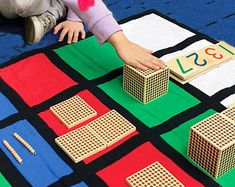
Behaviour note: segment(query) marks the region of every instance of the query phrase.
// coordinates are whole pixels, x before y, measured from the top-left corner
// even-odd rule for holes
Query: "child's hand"
[[[152,55],[152,51],[146,49],[128,40],[121,31],[118,32],[113,34],[108,40],[115,48],[117,52],[120,57],[126,64],[137,67],[141,69],[146,70],[149,68],[153,69],[158,70],[165,67],[165,65],[163,61]]]
[[[143,70],[147,70],[149,68],[156,70],[158,70],[165,67],[165,65],[163,61],[159,59],[152,55],[152,51],[146,49],[136,44],[129,41],[126,43],[124,43],[120,46],[122,47],[117,48],[117,52],[120,57],[126,64],[139,68]]]
[[[63,41],[65,36],[68,34],[67,44],[68,42],[69,44],[73,42],[74,43],[78,41],[78,38],[81,32],[81,38],[84,39],[86,35],[82,22],[78,22],[68,21],[69,20],[62,22],[57,25],[54,29],[54,34],[56,34],[61,30],[62,30],[60,36],[58,40],[59,42]]]

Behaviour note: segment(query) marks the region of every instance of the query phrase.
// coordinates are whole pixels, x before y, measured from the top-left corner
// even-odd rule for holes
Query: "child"
[[[86,11],[81,11],[77,4],[82,5],[83,2],[92,0],[64,0],[68,7],[70,8],[68,12],[67,21],[61,23],[54,28],[54,34],[56,34],[62,29],[59,39],[61,42],[68,33],[68,43],[77,42],[80,32],[82,38],[85,38],[85,32],[81,20],[85,23],[90,30],[97,38],[102,45],[106,41],[111,43],[120,57],[125,63],[139,68],[145,70],[149,68],[157,70],[165,67],[164,63],[159,59],[151,55],[152,51],[145,49],[138,45],[128,40],[122,32],[121,28],[113,17],[111,13],[104,4],[102,0],[95,0],[94,5]],[[65,16],[65,7],[62,0],[9,0],[0,0],[0,14],[1,14],[8,18],[14,18],[18,16],[26,17],[25,26],[25,38],[30,43],[35,43],[39,42],[46,32],[47,32],[55,26],[57,20]]]
[[[0,17],[3,16],[6,18],[11,19],[18,17],[18,16],[26,18],[25,21],[25,38],[28,43],[37,43],[41,40],[45,33],[46,33],[50,30],[55,26],[57,21],[62,18],[66,16],[66,9],[64,4],[62,0],[0,0]],[[56,30],[63,29],[59,38],[59,42],[63,40],[66,34],[68,34],[68,38],[67,42],[69,43],[73,42],[77,42],[80,33],[82,38],[85,38],[85,32],[81,21],[70,9],[67,16],[67,20],[59,24],[59,28],[58,26]]]
[[[84,2],[88,0],[64,0],[66,5],[86,24],[89,29],[97,38],[100,42],[102,44],[107,41],[111,43],[116,50],[117,53],[120,57],[126,64],[134,66],[144,70],[146,70],[149,68],[157,70],[165,67],[164,63],[159,59],[151,55],[152,51],[145,49],[138,45],[128,40],[123,33],[120,27],[113,17],[111,12],[107,8],[101,0],[95,0],[95,4],[86,11],[80,11],[79,5],[82,1]]]

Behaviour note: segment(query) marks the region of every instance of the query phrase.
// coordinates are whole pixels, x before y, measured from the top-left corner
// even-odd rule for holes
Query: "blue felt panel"
[[[8,117],[13,114],[19,112],[16,109],[6,97],[0,92],[0,120],[2,120]]]
[[[79,182],[81,183],[71,186],[72,187],[88,187],[86,183],[82,182]]]
[[[59,180],[62,176],[68,175],[72,173],[72,169],[66,164],[62,160],[54,151],[49,145],[40,135],[34,128],[30,123],[25,120],[22,120],[10,126],[0,130],[0,140],[6,139],[12,146],[21,157],[23,160],[23,165],[19,164],[1,142],[0,147],[15,166],[19,171],[26,179],[32,186],[37,187],[47,186]],[[24,138],[36,151],[36,156],[31,155],[28,150],[14,138],[12,134],[14,132],[16,132]]]

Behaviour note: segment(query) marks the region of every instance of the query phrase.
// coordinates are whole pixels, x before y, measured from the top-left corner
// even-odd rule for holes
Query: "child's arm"
[[[67,18],[67,20],[77,22],[82,22],[82,20],[70,9],[68,9]]]
[[[111,12],[110,12],[102,1],[103,0],[95,0],[95,4],[92,8],[91,6],[87,11],[81,11],[78,6],[78,0],[64,0],[66,5],[86,24],[89,29],[97,38],[100,42],[100,43],[104,43],[113,33],[121,30],[121,28],[114,18],[113,17]]]
[[[149,68],[153,69],[158,70],[165,67],[165,66],[164,62],[152,55],[152,51],[146,49],[128,40],[122,31],[118,31],[110,36],[107,41],[110,42],[116,50],[121,59],[127,64],[137,67],[141,69],[146,70]]]
[[[95,0],[95,5],[89,8],[89,10],[84,12],[79,9],[78,4],[78,0],[65,0],[66,5],[73,10],[73,12],[77,14],[80,19],[86,24],[89,29],[97,38],[101,44],[107,41],[113,45],[121,59],[127,64],[135,66],[144,69],[150,68],[155,69],[163,68],[165,66],[161,60],[151,55],[151,51],[147,50],[132,42],[128,40],[122,32],[119,25],[113,17],[111,12],[107,8],[101,0]]]
[[[54,29],[54,34],[56,34],[61,30],[62,30],[59,38],[58,41],[63,41],[65,36],[68,35],[67,43],[77,42],[80,34],[81,34],[81,38],[84,39],[86,35],[83,24],[80,18],[70,9],[69,8],[67,16],[67,20],[58,24]]]

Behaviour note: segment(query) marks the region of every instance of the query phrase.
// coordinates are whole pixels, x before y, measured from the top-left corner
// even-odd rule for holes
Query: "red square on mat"
[[[60,136],[73,130],[80,127],[85,125],[99,117],[110,111],[111,110],[107,107],[101,102],[91,93],[87,90],[85,90],[75,95],[80,96],[83,100],[87,102],[97,113],[97,115],[96,116],[77,125],[69,129],[61,122],[56,118],[54,114],[49,110],[39,113],[39,115],[55,133],[59,136]],[[83,161],[87,164],[89,163],[115,148],[121,144],[137,134],[139,133],[136,131],[117,142],[111,146],[87,158]]]
[[[199,182],[197,181],[189,175],[178,166],[171,160],[157,149],[149,142],[146,142],[137,148],[121,159],[105,168],[96,173],[98,174],[97,175],[103,179],[106,183],[108,186],[117,187],[129,187],[129,186],[126,182],[126,178],[131,175],[153,163],[157,161],[163,166],[173,175],[186,187],[202,187],[203,185]]]
[[[97,113],[97,115],[75,126],[69,129],[52,113],[49,109],[43,112],[39,113],[39,115],[47,124],[58,136],[60,136],[73,130],[85,125],[90,122],[104,114],[110,111],[111,110],[107,107],[101,102],[91,93],[87,90],[85,90],[77,94],[76,95],[80,96],[83,100],[89,104]]]
[[[74,85],[78,84],[65,74],[59,69],[49,60],[45,54],[41,53],[29,57],[9,66],[4,68],[0,70],[0,77],[11,87],[18,93],[29,106],[33,106],[39,104],[44,101],[54,96],[64,90]]]

